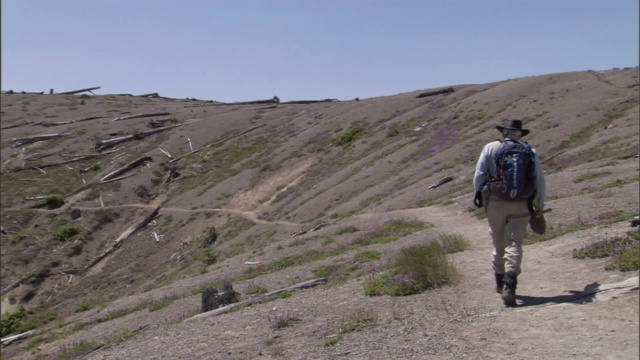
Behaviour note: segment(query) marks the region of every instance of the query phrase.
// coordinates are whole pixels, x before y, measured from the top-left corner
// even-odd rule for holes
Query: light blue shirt
[[[485,184],[491,175],[489,171],[493,171],[492,166],[492,153],[495,142],[485,145],[477,163],[473,182],[475,191],[476,192],[480,191],[483,184]],[[533,149],[534,154],[535,174],[535,186],[536,194],[533,200],[533,206],[535,210],[542,210],[544,209],[546,193],[546,183],[542,166],[538,155],[535,149]]]

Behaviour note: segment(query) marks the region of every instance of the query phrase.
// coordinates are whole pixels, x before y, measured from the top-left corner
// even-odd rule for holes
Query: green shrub
[[[358,124],[353,126],[347,130],[343,131],[332,138],[332,141],[337,144],[342,146],[345,149],[350,147],[353,142],[363,137],[366,131],[364,127]]]
[[[76,225],[72,224],[67,224],[58,229],[53,235],[53,240],[60,242],[64,242],[68,240],[74,236],[80,233],[80,230]]]
[[[458,272],[448,257],[444,248],[438,242],[429,242],[425,244],[415,245],[401,250],[393,265],[398,269],[397,274],[413,274],[420,287],[424,289],[455,283],[458,277]]]
[[[463,235],[455,233],[450,234],[439,234],[439,241],[443,248],[446,253],[455,253],[470,249],[470,244],[468,240]]]
[[[9,240],[11,244],[15,244],[20,242],[27,238],[30,234],[30,232],[28,231],[22,230],[24,231],[21,231],[12,235]]]
[[[588,245],[578,250],[574,250],[572,256],[577,259],[589,259],[610,257],[610,260],[606,263],[605,268],[607,270],[632,271],[640,269],[640,233],[636,230],[632,230],[624,235],[598,241]]]
[[[198,258],[201,262],[208,266],[214,264],[217,260],[217,255],[212,252],[211,250],[207,249],[206,249]]]
[[[369,296],[380,295],[384,293],[394,296],[404,296],[419,293],[427,289],[453,284],[457,281],[460,275],[448,257],[446,251],[439,242],[433,241],[404,248],[399,251],[390,268],[384,274],[374,270],[364,281],[365,294]]]
[[[48,196],[45,198],[45,206],[49,209],[55,209],[61,207],[64,203],[64,196],[57,194],[53,194]]]
[[[84,299],[86,300],[82,300],[76,307],[76,313],[81,312],[83,312],[92,309],[94,306],[92,302],[88,300]]]
[[[3,337],[15,333],[20,333],[28,331],[36,327],[31,323],[23,321],[26,316],[26,311],[22,308],[17,311],[12,313],[5,313],[1,315],[0,320],[0,336]]]

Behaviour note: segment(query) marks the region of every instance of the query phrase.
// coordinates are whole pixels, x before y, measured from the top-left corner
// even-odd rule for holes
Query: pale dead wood
[[[11,147],[18,147],[36,142],[50,140],[56,138],[73,135],[69,133],[62,133],[60,134],[48,134],[25,138],[11,139]]]
[[[4,338],[0,340],[0,343],[5,346],[9,345],[10,344],[15,341],[24,339],[29,337],[33,335],[35,331],[36,330],[31,330],[26,332],[19,334],[7,337]]]
[[[131,115],[119,117],[114,118],[112,121],[118,121],[132,119],[149,117],[160,116],[170,115],[170,113],[166,112],[159,112],[157,113],[142,113]]]
[[[415,97],[418,98],[419,98],[431,96],[451,93],[455,91],[453,88],[450,87],[439,90],[431,91],[422,93]]]
[[[258,297],[235,303],[213,310],[199,314],[193,316],[184,320],[187,321],[215,316],[225,313],[237,307],[242,306],[249,305],[260,302],[272,296],[281,294],[283,292],[307,288],[328,283],[327,282],[327,278],[323,277],[299,283],[295,285],[270,292]]]
[[[160,128],[159,128],[143,132],[139,132],[129,135],[118,137],[113,139],[103,140],[97,140],[95,147],[97,151],[100,151],[107,148],[112,147],[123,142],[135,139],[139,140],[151,135],[180,126],[183,124],[174,125]]]
[[[93,120],[97,119],[101,119],[104,117],[93,116],[91,117],[90,117],[74,120],[56,122],[52,122],[48,123],[42,122],[41,125],[46,127],[50,127],[75,123],[78,122]]]
[[[94,90],[100,89],[102,87],[89,87],[91,88],[87,88],[76,90],[70,91],[58,93],[60,95],[75,94],[85,92],[91,92]]]
[[[116,239],[114,241],[114,245],[106,251],[93,259],[84,267],[83,272],[89,269],[95,265],[103,259],[118,249],[122,242],[124,240],[138,231],[144,227],[152,220],[157,216],[160,209],[160,207],[156,208],[137,223],[131,226],[125,231]]]
[[[128,164],[115,170],[101,178],[100,182],[104,182],[117,177],[141,165],[143,165],[147,162],[153,159],[149,156],[144,156],[146,157],[139,158]]]
[[[170,159],[173,159],[173,157],[170,153],[166,151],[161,148],[158,149]]]
[[[447,176],[434,183],[436,184],[431,185],[428,189],[431,189],[436,188],[444,184],[453,180],[455,178],[451,176]]]

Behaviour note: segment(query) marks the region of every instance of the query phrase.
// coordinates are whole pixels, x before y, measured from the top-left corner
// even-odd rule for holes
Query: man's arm
[[[473,180],[475,192],[481,191],[482,184],[483,186],[487,180],[489,175],[488,166],[489,161],[488,160],[491,154],[491,142],[490,144],[485,145],[476,165],[475,175]]]
[[[533,206],[535,210],[539,211],[543,210],[545,205],[546,191],[546,182],[542,165],[539,157],[537,153],[534,148],[535,158],[534,157],[535,165],[535,178],[536,194],[533,200]]]

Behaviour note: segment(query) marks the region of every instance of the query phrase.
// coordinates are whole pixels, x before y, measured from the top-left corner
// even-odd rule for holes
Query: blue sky
[[[60,92],[95,86],[101,87],[95,94],[129,93],[134,95],[155,92],[163,96],[178,98],[190,97],[227,102],[266,99],[276,95],[283,101],[301,100],[370,98],[451,85],[485,83],[527,76],[571,71],[598,70],[637,66],[639,62],[639,0],[216,0],[3,0],[1,4],[2,70],[2,90]]]

